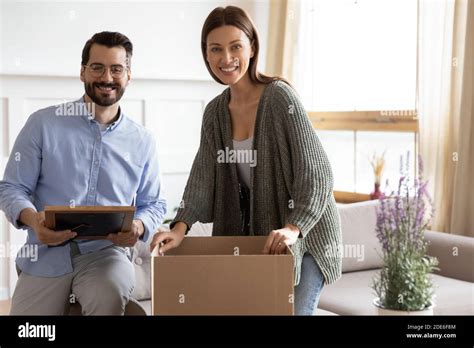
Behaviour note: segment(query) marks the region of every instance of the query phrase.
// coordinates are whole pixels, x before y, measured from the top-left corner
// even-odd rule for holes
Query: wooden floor
[[[0,315],[8,315],[10,310],[11,300],[1,300],[0,303]]]

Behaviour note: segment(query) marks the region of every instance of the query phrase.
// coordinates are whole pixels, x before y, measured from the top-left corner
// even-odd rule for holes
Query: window
[[[383,182],[388,178],[391,188],[398,181],[400,157],[410,151],[413,165],[416,153],[416,134],[417,130],[416,109],[417,59],[417,0],[324,0],[306,1],[302,0],[300,5],[298,38],[294,60],[293,80],[331,161],[335,175],[335,190],[370,193],[373,188],[373,175],[369,160],[376,151],[379,155],[386,150],[386,166]]]

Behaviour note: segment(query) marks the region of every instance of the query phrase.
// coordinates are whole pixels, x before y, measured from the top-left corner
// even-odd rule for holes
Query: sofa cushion
[[[433,278],[435,297],[434,301],[435,303],[434,313],[440,315],[474,315],[474,283],[455,279],[439,275],[434,275]]]
[[[379,270],[369,270],[364,271],[344,273],[341,279],[337,282],[324,287],[320,298],[319,305],[320,308],[342,315],[377,315],[377,309],[372,302],[376,295],[371,287],[372,281]],[[434,315],[474,315],[474,283],[458,280],[437,275],[433,275],[433,282],[435,290],[435,301]]]
[[[144,309],[147,315],[151,315],[151,300],[143,300],[139,302],[141,303],[140,304]]]
[[[440,232],[426,231],[425,234],[425,239],[429,242],[427,252],[429,255],[437,257],[439,264],[437,274],[451,278],[462,280],[470,282],[474,282],[474,258],[474,238],[470,237]]]
[[[196,222],[192,227],[188,233],[187,236],[210,236],[212,235],[212,231],[213,223],[204,223]]]
[[[343,273],[342,277],[335,283],[323,287],[319,302],[319,307],[326,310],[342,315],[377,315],[377,310],[371,303],[376,296],[370,286],[373,278],[377,270],[358,271],[357,272]]]
[[[374,269],[382,267],[381,247],[376,235],[375,229],[376,223],[376,208],[379,202],[375,200],[351,204],[338,204],[338,210],[341,218],[342,238],[343,244],[341,250],[343,258],[342,265],[342,272],[347,272]]]
[[[143,300],[151,298],[151,254],[149,250],[150,245],[152,238],[149,238],[147,242],[145,243],[141,241],[137,242],[132,250],[132,262],[134,266],[136,283],[133,291],[131,296],[137,300]]]

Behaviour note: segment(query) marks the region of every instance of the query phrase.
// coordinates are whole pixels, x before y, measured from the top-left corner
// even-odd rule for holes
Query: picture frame
[[[132,223],[136,208],[132,206],[78,206],[74,207],[66,206],[45,206],[45,224],[47,228],[58,231],[63,230],[71,230],[77,232],[75,239],[89,239],[93,240],[100,239],[106,239],[108,234],[122,232],[131,231]]]

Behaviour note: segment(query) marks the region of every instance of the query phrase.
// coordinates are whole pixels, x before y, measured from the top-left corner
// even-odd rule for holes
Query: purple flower
[[[423,162],[420,155],[418,159],[419,172],[412,188],[410,182],[408,174],[409,154],[407,154],[407,170],[402,175],[399,180],[397,191],[393,192],[389,195],[384,195],[380,200],[380,205],[377,209],[376,228],[376,235],[382,246],[384,254],[387,255],[403,248],[408,248],[414,252],[420,252],[424,250],[425,244],[423,237],[424,230],[429,224],[433,216],[432,201],[427,191],[427,182],[424,182],[422,177],[423,169]],[[403,160],[401,157],[400,163],[403,167]]]

